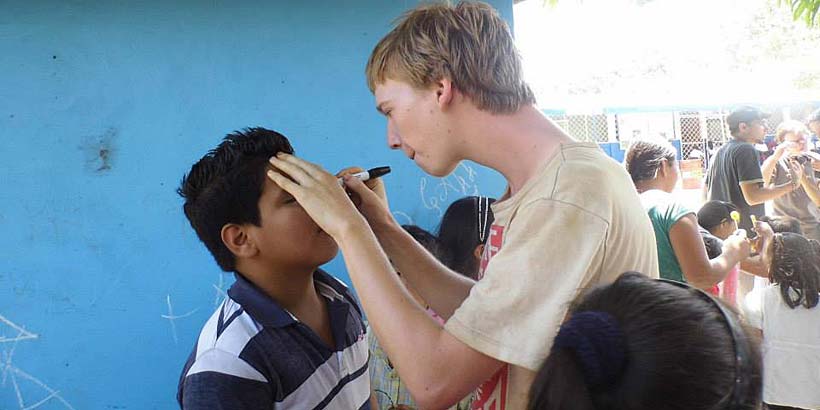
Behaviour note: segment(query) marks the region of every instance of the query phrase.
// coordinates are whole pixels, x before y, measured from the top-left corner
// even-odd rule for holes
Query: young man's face
[[[275,269],[285,271],[318,266],[331,260],[338,253],[338,246],[330,236],[320,229],[294,198],[268,178],[264,178],[264,187],[258,203],[261,227],[248,224],[248,234],[252,236],[260,253],[259,254],[265,264]]]
[[[741,123],[741,133],[749,140],[751,140],[757,143],[763,142],[766,134],[768,123],[765,119],[757,119],[759,120],[754,120],[747,123]]]
[[[447,126],[439,105],[436,90],[432,89],[419,90],[402,81],[388,79],[377,85],[374,92],[377,108],[387,119],[387,139],[390,149],[400,149],[421,168],[427,173],[434,176],[444,176],[449,174],[458,164],[461,159],[456,152],[455,131]]]

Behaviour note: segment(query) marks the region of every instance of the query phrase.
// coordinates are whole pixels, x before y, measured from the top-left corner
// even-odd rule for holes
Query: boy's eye
[[[288,204],[294,203],[296,202],[295,198],[291,197],[286,197],[283,202],[283,203]]]

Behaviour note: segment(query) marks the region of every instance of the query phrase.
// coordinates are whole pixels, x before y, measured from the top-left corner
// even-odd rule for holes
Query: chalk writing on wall
[[[173,308],[171,301],[170,295],[167,295],[166,299],[167,303],[168,313],[167,315],[161,315],[162,318],[169,320],[172,332],[174,343],[178,345],[178,338],[176,326],[176,320],[188,317],[194,314],[194,313],[200,309],[194,309],[182,315],[174,315]]]
[[[36,409],[50,402],[59,402],[65,409],[75,410],[73,406],[61,396],[60,392],[50,387],[36,377],[14,365],[13,360],[18,342],[37,339],[38,335],[28,331],[23,327],[0,315],[0,343],[12,346],[3,350],[0,356],[0,388],[6,389],[9,385],[14,390],[19,410],[31,410]],[[9,336],[5,333],[10,329],[13,336]],[[39,397],[37,393],[44,395]],[[31,399],[34,396],[39,398]]]
[[[443,178],[422,177],[419,184],[421,200],[426,209],[435,210],[440,218],[445,210],[441,208],[453,200],[464,196],[479,195],[479,190],[476,181],[476,173],[474,169],[462,161],[458,166],[451,174]],[[458,198],[451,198],[451,195],[458,195]]]

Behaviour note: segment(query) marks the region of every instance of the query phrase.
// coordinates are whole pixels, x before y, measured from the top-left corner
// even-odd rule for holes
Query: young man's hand
[[[366,224],[335,176],[329,173],[319,166],[285,153],[279,153],[275,157],[271,157],[269,161],[274,168],[278,169],[281,173],[269,170],[266,175],[283,189],[292,195],[316,223],[322,229],[338,242],[349,229],[357,229],[361,227],[356,224]]]
[[[789,152],[792,148],[797,146],[797,144],[793,142],[789,141],[784,141],[776,146],[774,153],[775,158],[779,159],[783,157],[785,153]]]
[[[386,194],[385,185],[382,178],[376,178],[365,181],[364,183],[370,190],[374,192],[384,205],[384,207],[389,208]],[[343,169],[336,174],[337,178],[345,179],[344,176],[351,175],[365,171],[362,167],[349,167]],[[348,192],[357,208],[361,208],[362,204],[362,199],[360,195],[352,191],[348,191]]]
[[[343,179],[344,186],[348,191],[352,200],[361,213],[374,228],[379,224],[388,223],[394,219],[389,209],[384,182],[379,178],[373,179],[363,182],[357,178],[348,177],[348,176],[364,170],[358,167],[351,167],[340,171],[337,175]]]
[[[804,170],[803,165],[799,163],[796,159],[790,159],[788,162],[789,166],[789,170],[791,175],[791,180],[794,190],[801,186],[800,185],[804,176]]]

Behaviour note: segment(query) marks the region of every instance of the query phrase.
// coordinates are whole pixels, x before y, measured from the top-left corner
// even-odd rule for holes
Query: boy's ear
[[[222,241],[225,245],[235,256],[247,258],[255,255],[259,252],[253,240],[246,231],[245,226],[234,224],[227,224],[222,227],[221,234]]]
[[[448,78],[442,78],[436,82],[436,90],[437,102],[440,108],[444,109],[446,107],[453,101],[455,91],[452,80]]]

